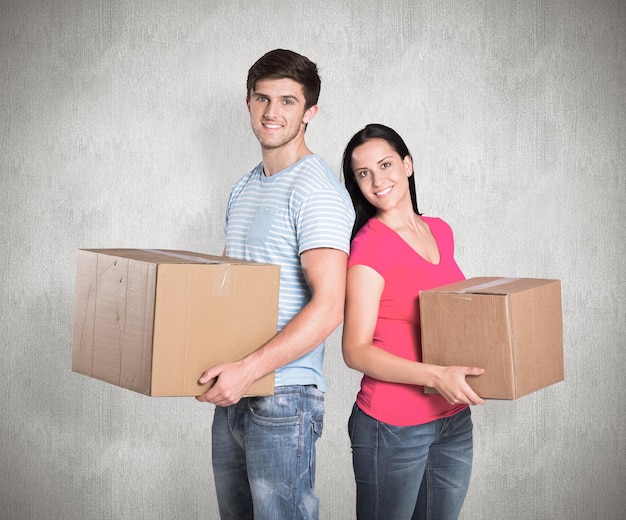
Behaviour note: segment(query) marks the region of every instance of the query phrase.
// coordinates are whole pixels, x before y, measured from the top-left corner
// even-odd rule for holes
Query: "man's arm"
[[[215,384],[205,393],[197,397],[199,401],[212,403],[218,406],[227,406],[238,402],[252,383],[261,377],[281,367],[313,350],[333,332],[342,321],[345,297],[345,285],[347,261],[347,254],[339,250],[327,248],[319,248],[306,251],[301,255],[301,263],[306,281],[312,291],[312,299],[287,324],[280,332],[258,350],[238,362],[222,364],[206,371],[199,380],[202,385],[217,377]]]

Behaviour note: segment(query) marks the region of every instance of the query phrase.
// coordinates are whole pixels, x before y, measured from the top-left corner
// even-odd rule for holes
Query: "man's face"
[[[280,79],[264,79],[257,81],[254,90],[250,93],[247,102],[251,120],[252,129],[263,149],[276,149],[287,145],[303,135],[306,124],[314,116],[316,107],[305,109],[306,102],[301,84],[291,79],[282,78]]]

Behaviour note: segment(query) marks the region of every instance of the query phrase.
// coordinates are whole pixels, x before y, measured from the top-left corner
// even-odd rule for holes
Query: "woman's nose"
[[[371,175],[372,184],[375,186],[378,186],[382,184],[383,176],[378,173],[371,172],[373,173],[369,174]]]

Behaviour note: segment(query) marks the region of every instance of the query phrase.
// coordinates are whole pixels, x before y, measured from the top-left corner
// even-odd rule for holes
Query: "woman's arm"
[[[473,367],[444,367],[416,362],[396,356],[373,345],[372,341],[377,319],[380,300],[385,282],[381,275],[369,267],[362,265],[356,265],[349,268],[346,283],[346,300],[343,331],[342,348],[344,360],[348,366],[378,380],[400,383],[433,387],[451,403],[483,404],[484,402],[469,386],[465,380],[466,375],[481,375],[485,370]]]

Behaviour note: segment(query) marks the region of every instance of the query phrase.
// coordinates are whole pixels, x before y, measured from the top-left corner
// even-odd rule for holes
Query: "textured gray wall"
[[[323,79],[320,114],[309,127],[309,144],[339,172],[341,150],[350,136],[367,122],[378,121],[398,128],[414,153],[421,210],[447,219],[455,229],[459,262],[468,276],[493,275],[561,278],[563,286],[566,381],[513,402],[494,402],[475,410],[476,438],[475,472],[462,519],[624,519],[626,514],[625,296],[626,214],[626,3],[620,0],[452,1],[274,1],[1,0],[0,5],[0,344],[0,519],[176,519],[217,518],[209,456],[212,408],[189,398],[148,398],[70,372],[75,253],[79,247],[158,247],[220,253],[222,217],[230,185],[260,159],[258,145],[250,131],[244,103],[246,69],[267,49],[289,47],[318,61]],[[320,449],[318,488],[325,520],[353,518],[354,485],[345,425],[359,378],[342,364],[338,331],[328,349],[327,367],[330,380],[325,430]]]

